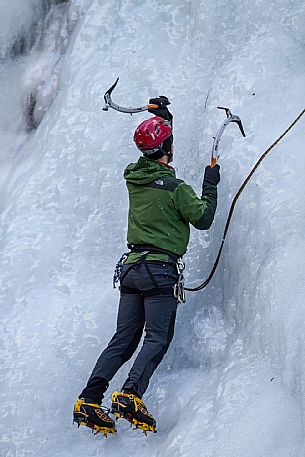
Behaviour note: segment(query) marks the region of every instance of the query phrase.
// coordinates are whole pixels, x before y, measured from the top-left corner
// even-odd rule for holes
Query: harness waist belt
[[[149,253],[156,254],[164,254],[168,255],[176,264],[177,260],[182,256],[180,256],[169,251],[161,248],[156,247],[152,245],[147,245],[141,244],[137,245],[127,244],[128,250],[129,248],[131,252],[137,252],[141,253],[142,252],[149,251]]]

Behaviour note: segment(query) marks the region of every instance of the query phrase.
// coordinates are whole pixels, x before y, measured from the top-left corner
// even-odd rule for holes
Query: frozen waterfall
[[[210,232],[193,232],[186,260],[188,285],[196,285],[207,275],[216,254],[232,198],[258,157],[304,108],[305,66],[305,6],[302,0],[226,0],[68,0],[1,0],[0,35],[0,98],[1,274],[0,389],[3,409],[0,421],[0,457],[134,456],[159,457],[304,457],[305,383],[304,280],[305,260],[304,117],[261,165],[238,203],[219,268],[210,286],[201,293],[188,294],[186,304],[179,307],[175,337],[168,353],[156,372],[144,399],[158,422],[158,434],[147,437],[128,428],[128,423],[118,422],[118,436],[104,440],[72,425],[72,407],[98,356],[114,332],[118,295],[112,288],[112,272],[117,259],[125,249],[128,198],[122,176],[125,165],[139,156],[132,142],[133,130],[146,114],[130,116],[111,111],[102,112],[104,91],[120,76],[114,99],[127,106],[145,104],[150,97],[165,94],[170,98],[175,121],[175,162],[178,177],[191,184],[199,193],[204,166],[208,163],[213,137],[224,116],[215,107],[227,106],[242,118],[247,136],[244,140],[233,125],[227,129],[221,145],[221,179],[217,214]],[[109,403],[111,391],[120,386],[130,368],[128,362],[112,381],[105,403]]]

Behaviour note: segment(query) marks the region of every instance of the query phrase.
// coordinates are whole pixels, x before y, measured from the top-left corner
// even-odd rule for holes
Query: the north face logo
[[[163,180],[157,180],[156,179],[155,184],[162,186],[164,185],[164,184]]]

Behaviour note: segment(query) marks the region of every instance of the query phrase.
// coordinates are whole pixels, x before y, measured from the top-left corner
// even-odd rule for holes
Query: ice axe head
[[[111,98],[111,95],[113,91],[117,85],[119,80],[119,78],[117,78],[113,85],[108,89],[104,95],[104,99],[105,103],[104,107],[102,108],[105,112],[109,110],[109,108],[113,108],[115,110],[125,113],[129,113],[131,114],[140,112],[145,111],[149,109],[157,109],[158,105],[153,104],[149,104],[138,108],[126,107],[120,106],[113,102]],[[164,103],[169,104],[168,98],[164,97],[168,103]]]
[[[104,106],[102,109],[105,111],[108,111],[109,109],[111,99],[111,95],[113,91],[117,85],[119,80],[119,77],[118,77],[115,82],[106,92],[104,96],[105,105]]]
[[[218,131],[216,136],[214,137],[214,141],[212,150],[211,161],[211,168],[213,168],[217,162],[219,156],[218,151],[218,146],[223,133],[226,127],[232,122],[236,123],[238,126],[241,132],[244,137],[246,136],[243,127],[241,120],[238,115],[233,115],[230,110],[229,108],[223,107],[216,107],[219,109],[225,110],[227,117],[227,118],[222,124]]]
[[[229,122],[233,122],[237,123],[238,126],[241,132],[244,137],[246,136],[245,134],[241,120],[239,117],[240,116],[234,115],[232,114],[229,108],[223,107],[219,107],[219,106],[216,108],[220,109],[225,110],[227,117],[229,121]]]

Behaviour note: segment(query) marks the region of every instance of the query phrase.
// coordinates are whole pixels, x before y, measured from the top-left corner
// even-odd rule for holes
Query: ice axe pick
[[[245,137],[246,136],[243,127],[240,117],[232,114],[229,108],[221,107],[216,107],[219,109],[225,110],[227,117],[227,118],[223,123],[219,129],[214,139],[212,150],[211,159],[211,168],[213,168],[216,164],[219,158],[219,155],[218,148],[220,140],[225,129],[231,122],[237,123],[242,135]]]

